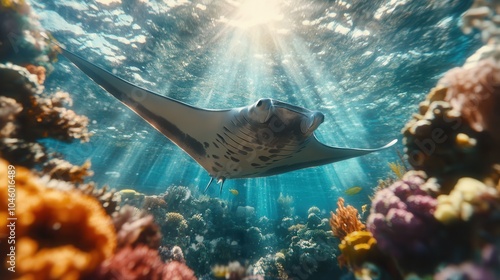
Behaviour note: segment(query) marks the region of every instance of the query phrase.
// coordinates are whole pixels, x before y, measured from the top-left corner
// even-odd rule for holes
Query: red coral
[[[164,264],[158,256],[158,252],[143,245],[140,245],[134,248],[130,247],[126,247],[117,252],[113,257],[103,262],[97,271],[90,277],[87,279],[104,280],[120,280],[124,279],[145,280],[158,280],[163,279],[162,276]]]
[[[198,279],[195,276],[193,271],[188,267],[184,264],[176,261],[172,262],[170,262],[165,265],[163,269],[163,279],[176,280],[194,280]]]
[[[177,262],[163,263],[160,258],[157,250],[154,250],[144,245],[139,245],[134,248],[128,246],[120,250],[110,259],[102,263],[98,270],[88,279],[99,280],[120,280],[124,279],[137,280],[159,280],[163,279],[174,280],[196,280],[194,273],[191,269],[184,264]]]

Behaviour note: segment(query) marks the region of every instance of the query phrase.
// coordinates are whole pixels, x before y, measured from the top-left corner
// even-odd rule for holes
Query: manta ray
[[[205,190],[206,191],[214,179],[220,184],[220,192],[226,179],[270,176],[300,169],[332,163],[364,155],[390,147],[396,143],[396,138],[382,147],[372,149],[358,149],[334,147],[323,144],[315,137],[314,132],[324,120],[324,115],[320,112],[310,110],[270,98],[263,98],[248,106],[217,110],[198,108],[148,90],[129,82],[61,47],[62,54],[105,90],[116,98],[184,151],[208,172],[211,178]]]

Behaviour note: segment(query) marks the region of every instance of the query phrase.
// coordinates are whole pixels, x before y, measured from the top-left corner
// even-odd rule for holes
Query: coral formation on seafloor
[[[163,279],[192,280],[196,279],[194,272],[183,263],[175,262],[164,263],[158,255],[158,251],[143,245],[140,245],[132,248],[128,246],[121,249],[111,258],[103,262],[98,269],[87,279],[119,280],[123,279],[146,280],[161,280]]]
[[[117,233],[117,244],[120,249],[127,246],[134,247],[140,244],[145,245],[153,249],[158,249],[160,244],[161,236],[159,228],[153,221],[153,216],[141,211],[129,205],[126,205],[121,208],[119,212],[115,212],[112,216],[114,225]]]
[[[28,1],[20,0],[5,0],[0,2],[0,16],[2,24],[0,24],[0,64],[9,61],[16,64],[26,66],[32,71],[37,73],[52,69],[51,62],[55,61],[57,48],[49,43],[46,34],[40,25],[37,18],[33,15]],[[42,66],[44,70],[38,68]]]
[[[51,96],[42,95],[43,87],[39,85],[35,75],[30,74],[26,68],[8,63],[0,65],[0,82],[3,86],[0,90],[1,102],[6,105],[9,110],[3,111],[0,115],[0,152],[2,156],[14,164],[32,167],[36,164],[45,162],[49,157],[43,146],[37,142],[39,139],[51,137],[65,142],[75,139],[86,141],[90,138],[87,130],[88,118],[80,116],[64,106],[72,101],[67,93],[59,92]]]
[[[439,222],[433,216],[437,203],[431,192],[435,187],[435,183],[427,180],[425,173],[421,172],[411,171],[404,175],[402,179],[389,187],[378,191],[373,199],[369,217],[367,221],[367,228],[374,236],[380,249],[400,261],[399,265],[410,270],[425,270],[441,257],[443,245],[439,232],[440,228]],[[419,268],[413,268],[414,264]]]
[[[339,238],[341,240],[350,233],[356,231],[360,231],[365,229],[365,225],[359,220],[359,215],[357,209],[349,205],[347,208],[344,204],[344,199],[340,197],[337,202],[337,206],[336,213],[331,212],[330,226],[335,237]]]
[[[352,270],[358,269],[362,267],[363,263],[369,260],[373,260],[377,258],[381,255],[376,245],[377,242],[371,233],[367,231],[355,231],[350,233],[342,239],[341,244],[338,246],[342,254],[338,257],[339,265],[342,266],[346,265]]]
[[[498,205],[500,201],[498,192],[495,188],[489,187],[482,182],[472,178],[465,177],[458,180],[452,191],[447,195],[439,195],[437,198],[437,207],[434,213],[435,218],[444,224],[450,224],[459,221],[468,221],[475,215],[490,211],[494,203]]]
[[[103,261],[112,256],[116,246],[116,237],[111,219],[105,212],[98,201],[93,198],[74,191],[64,191],[47,188],[38,182],[39,178],[23,167],[15,167],[15,179],[16,205],[14,212],[16,219],[16,272],[19,279],[76,279],[89,274]],[[3,223],[7,222],[7,188],[0,188],[1,205],[0,209]],[[0,160],[0,180],[8,183],[8,162]],[[8,236],[7,228],[4,223],[0,230],[0,235],[3,239]],[[8,263],[3,261],[2,267]],[[5,239],[0,244],[6,244]]]
[[[84,141],[88,141],[90,135],[87,129],[88,119],[66,108],[72,103],[68,93],[60,91],[53,94],[44,93],[43,84],[47,75],[52,71],[52,64],[56,59],[58,47],[48,41],[49,35],[44,32],[27,1],[18,1],[10,0],[0,2],[0,82],[1,86],[0,92],[0,156],[13,164],[25,166],[30,168],[43,165],[43,170],[49,172],[53,178],[64,180],[69,179],[81,180],[83,176],[90,174],[89,168],[79,168],[67,162],[56,163],[52,160],[60,160],[38,141],[44,138],[51,138],[67,142],[77,139]],[[73,172],[68,179],[69,171]],[[56,178],[60,173],[62,177]]]
[[[425,101],[420,104],[420,112],[403,128],[404,140],[410,164],[417,169],[426,171],[429,176],[444,177],[466,176],[481,179],[491,171],[490,167],[500,162],[500,148],[495,144],[500,142],[500,117],[498,113],[500,109],[500,67],[497,61],[490,59],[485,59],[468,68],[454,68],[447,72],[430,93]]]

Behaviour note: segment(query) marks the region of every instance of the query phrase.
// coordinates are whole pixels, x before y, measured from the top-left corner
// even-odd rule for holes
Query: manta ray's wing
[[[229,110],[208,110],[191,106],[175,100],[155,93],[137,86],[122,79],[69,51],[61,47],[63,55],[67,58],[99,85],[144,119],[155,128],[176,144],[207,170],[206,152],[204,138],[221,129],[221,125],[227,117]]]
[[[391,147],[398,141],[395,139],[383,146],[378,148],[370,149],[343,148],[328,146],[322,143],[313,135],[307,139],[294,155],[280,162],[279,166],[273,167],[265,171],[265,176],[274,175],[299,169],[323,165],[348,159],[364,155]]]

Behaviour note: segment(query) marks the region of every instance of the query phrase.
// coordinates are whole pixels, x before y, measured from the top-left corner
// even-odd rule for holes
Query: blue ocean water
[[[31,2],[43,25],[65,47],[125,79],[156,92],[198,107],[219,109],[244,106],[266,96],[324,113],[326,119],[315,134],[323,143],[334,146],[360,148],[378,147],[396,138],[400,141],[394,148],[346,161],[270,177],[228,180],[221,197],[234,204],[254,206],[259,216],[275,217],[276,201],[280,195],[292,196],[296,214],[305,217],[310,206],[317,206],[326,213],[336,208],[336,201],[349,187],[358,186],[363,189],[359,194],[345,197],[347,202],[357,207],[367,203],[378,180],[386,178],[390,172],[388,163],[398,161],[403,149],[400,131],[423,98],[445,71],[460,64],[479,47],[480,42],[471,35],[463,35],[460,29],[460,15],[471,5],[471,1],[456,0],[416,1],[300,1],[273,0],[223,1],[202,0],[120,1],[37,0]],[[133,189],[148,194],[162,193],[171,185],[187,186],[194,192],[201,192],[209,181],[208,173],[176,146],[103,90],[63,57],[45,84],[47,89],[64,89],[72,94],[74,111],[91,119],[90,129],[94,134],[89,143],[66,144],[51,142],[46,143],[63,153],[69,161],[79,165],[90,158],[95,175],[90,180],[119,189]],[[218,187],[212,186],[208,195],[218,197]],[[233,196],[227,189],[237,189],[240,195]]]

